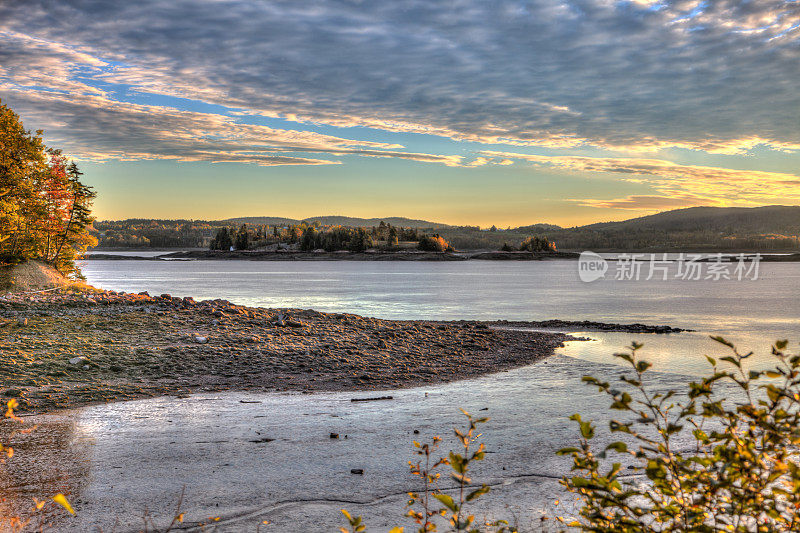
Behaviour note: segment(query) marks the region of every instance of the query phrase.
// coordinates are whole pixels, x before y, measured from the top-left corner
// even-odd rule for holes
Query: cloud
[[[263,166],[342,164],[338,160],[311,158],[299,155],[311,153],[329,156],[353,156],[394,158],[456,166],[461,165],[462,156],[429,154],[399,151],[404,147],[398,144],[349,139],[309,131],[278,129],[265,126],[239,123],[234,118],[223,115],[180,110],[172,107],[137,104],[112,100],[105,91],[92,90],[77,84],[67,92],[52,90],[26,91],[17,86],[0,83],[0,88],[7,93],[5,100],[15,109],[26,109],[26,119],[48,130],[48,140],[76,158],[100,161],[113,160],[127,161],[160,159],[238,163],[252,163]],[[38,83],[45,81],[40,75]]]
[[[570,201],[575,202],[583,206],[599,208],[617,209],[621,209],[641,211],[657,211],[696,206],[708,206],[714,204],[703,198],[693,198],[689,197],[685,198],[669,197],[653,195],[631,195],[626,197],[607,200],[587,199],[570,199]]]
[[[592,145],[615,150],[654,151],[675,147],[719,153],[744,153],[757,146],[796,152],[800,147],[800,93],[795,89],[800,78],[800,2],[789,0],[743,2],[736,0],[698,0],[614,2],[603,0],[458,1],[443,3],[409,0],[398,2],[321,1],[310,4],[292,1],[255,2],[246,0],[105,2],[100,0],[28,1],[0,5],[2,91],[37,91],[125,98],[125,91],[184,98],[222,106],[243,116],[281,117],[304,124],[322,124],[437,135],[460,140],[558,148]],[[34,101],[16,96],[25,115],[43,116],[56,107],[37,108]]]
[[[495,151],[481,151],[482,156],[501,161],[509,159],[521,160],[574,173],[609,173],[619,175],[626,181],[649,186],[661,194],[654,196],[631,196],[622,199],[606,200],[575,200],[594,207],[611,206],[619,207],[639,205],[649,209],[694,205],[754,205],[800,201],[800,176],[788,173],[747,170],[695,165],[684,165],[658,159],[567,156],[547,156]]]

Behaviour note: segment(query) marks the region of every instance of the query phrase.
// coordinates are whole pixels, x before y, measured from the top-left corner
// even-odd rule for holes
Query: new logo
[[[578,264],[580,281],[587,282],[591,282],[603,278],[608,269],[608,262],[596,253],[589,251],[585,251],[580,254]]]

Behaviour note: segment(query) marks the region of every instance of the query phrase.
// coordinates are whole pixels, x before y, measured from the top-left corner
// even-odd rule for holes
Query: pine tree
[[[249,250],[249,234],[247,228],[245,224],[243,224],[236,235],[234,247],[238,250]]]

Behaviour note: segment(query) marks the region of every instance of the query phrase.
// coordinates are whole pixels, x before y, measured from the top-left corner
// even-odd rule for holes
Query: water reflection
[[[613,363],[617,361],[612,354],[622,351],[634,342],[644,344],[638,354],[653,364],[653,370],[677,374],[707,375],[711,367],[705,356],[710,356],[716,359],[731,354],[730,349],[711,339],[710,332],[689,332],[663,335],[649,334],[636,334],[616,332],[572,332],[575,336],[588,338],[588,341],[572,341],[556,351],[562,354],[590,361],[604,363]],[[734,343],[740,353],[753,352],[753,356],[745,361],[745,368],[762,369],[774,367],[777,361],[771,354],[771,345],[782,336],[769,337],[761,332],[746,332],[725,335],[726,340]],[[789,349],[795,353],[798,351],[798,342],[792,342]],[[795,328],[786,328],[787,333]]]

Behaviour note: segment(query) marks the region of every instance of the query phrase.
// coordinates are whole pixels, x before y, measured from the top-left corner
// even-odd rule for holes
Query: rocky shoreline
[[[448,382],[527,365],[549,355],[571,337],[567,333],[524,331],[513,328],[536,327],[592,329],[584,322],[397,321],[296,309],[269,309],[240,306],[224,300],[200,301],[166,295],[128,294],[97,290],[79,291],[60,289],[0,297],[0,396],[18,399],[23,409],[37,412],[95,403],[165,395],[184,395],[201,391],[243,390],[260,391],[293,391],[382,390]],[[664,326],[592,325],[602,330],[663,332],[680,330]]]
[[[167,252],[156,256],[143,256],[121,255],[99,251],[85,256],[85,260],[241,260],[264,261],[329,261],[333,260],[356,261],[456,261],[479,260],[508,260],[517,261],[522,260],[577,259],[580,254],[568,252],[459,252],[388,251],[372,251],[360,252],[338,251],[333,252],[284,250],[274,251],[231,251],[190,250],[186,251]]]
[[[456,261],[479,260],[502,261],[530,261],[559,259],[576,260],[581,256],[576,252],[525,252],[513,251],[509,252],[499,251],[454,252],[386,251],[350,252],[346,251],[328,252],[319,251],[307,252],[292,250],[268,251],[214,251],[206,250],[170,251],[154,256],[121,255],[111,250],[99,250],[86,255],[82,260],[148,260],[152,261],[165,260],[241,260],[264,261],[332,261],[336,260],[353,261]],[[800,253],[779,254],[775,253],[761,253],[760,262],[800,262]],[[710,256],[698,260],[702,262],[715,261],[714,252],[696,252],[692,251],[688,254],[702,253]],[[659,254],[664,252],[621,251],[613,253],[626,254],[644,254],[655,253]],[[744,252],[748,258],[752,258],[756,252]],[[606,261],[618,261],[616,257],[607,257]],[[731,255],[737,252],[723,251],[721,253]],[[732,260],[728,256],[723,260]]]
[[[557,330],[567,329],[567,330],[616,332],[666,334],[670,333],[691,332],[695,330],[674,327],[663,325],[649,325],[637,323],[630,324],[607,323],[591,321],[574,321],[553,319],[555,320],[537,321],[511,321],[503,320],[488,322],[489,325],[500,328],[521,328]]]
[[[26,410],[43,411],[109,401],[164,395],[185,395],[193,392],[230,390],[287,391],[380,390],[446,382],[522,366],[553,353],[569,336],[564,334],[499,331],[479,322],[390,321],[345,314],[320,313],[312,310],[248,308],[222,300],[195,302],[192,298],[123,294],[107,291],[79,293],[59,290],[0,298],[0,396],[17,398]]]

